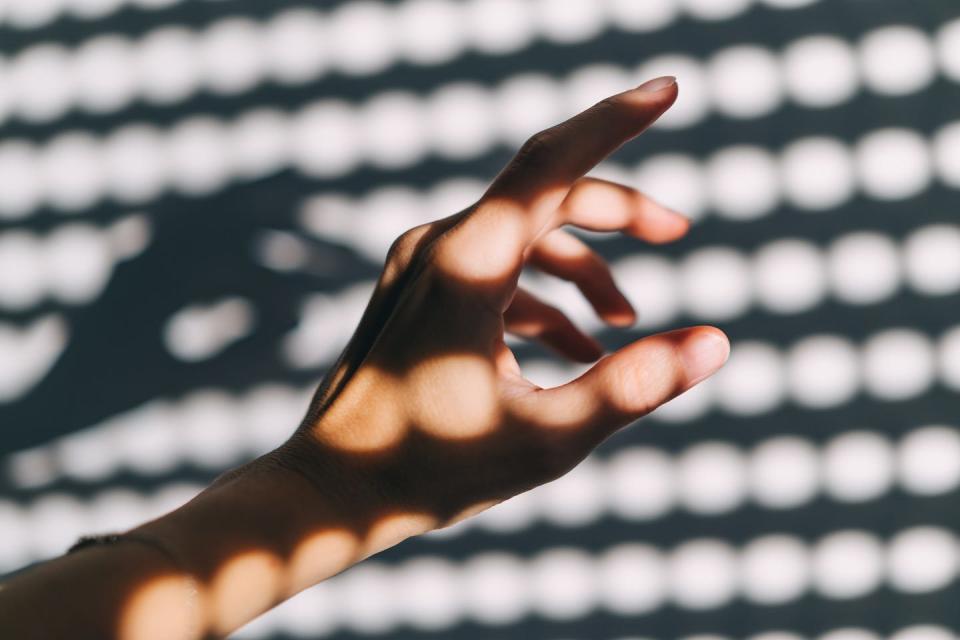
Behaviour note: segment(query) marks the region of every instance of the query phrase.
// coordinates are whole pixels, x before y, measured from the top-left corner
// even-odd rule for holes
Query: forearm
[[[55,560],[10,582],[0,593],[0,629],[15,629],[11,637],[83,637],[160,638],[167,640],[225,635],[288,597],[425,528],[417,518],[399,513],[385,520],[367,488],[347,487],[342,477],[332,479],[327,487],[320,478],[310,478],[270,461],[251,464],[216,483],[181,508],[131,531],[132,535],[156,541],[163,550],[132,540],[83,550]],[[29,611],[60,611],[63,615],[35,616]]]

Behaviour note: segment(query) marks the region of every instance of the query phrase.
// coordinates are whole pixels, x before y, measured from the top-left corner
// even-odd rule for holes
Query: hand
[[[329,467],[374,490],[360,501],[368,506],[366,525],[372,527],[387,516],[405,521],[397,538],[447,524],[566,473],[610,434],[709,376],[723,364],[730,350],[725,336],[715,328],[695,327],[646,338],[604,357],[580,378],[555,389],[543,389],[525,379],[503,336],[507,332],[539,341],[572,359],[590,362],[602,356],[602,347],[574,326],[564,314],[518,286],[520,272],[526,264],[575,283],[605,322],[619,327],[633,323],[635,312],[616,286],[603,259],[563,226],[571,225],[595,231],[618,231],[655,244],[684,236],[689,222],[628,187],[582,176],[596,164],[655,121],[677,98],[674,79],[665,77],[607,99],[570,120],[531,137],[476,205],[450,217],[409,230],[392,245],[381,277],[355,335],[317,393],[304,425],[278,454],[321,485]]]

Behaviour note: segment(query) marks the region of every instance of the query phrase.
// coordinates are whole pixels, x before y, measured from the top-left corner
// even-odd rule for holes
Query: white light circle
[[[637,325],[646,328],[661,326],[674,318],[678,310],[680,300],[677,284],[677,275],[675,267],[667,260],[654,256],[629,256],[616,263],[614,271],[625,295],[637,309],[642,309]]]
[[[838,141],[824,136],[799,139],[785,148],[781,157],[781,169],[785,196],[793,205],[805,210],[820,211],[834,208],[846,202],[853,196],[857,186],[855,165],[850,148]]]
[[[364,105],[358,113],[358,130],[361,135],[362,152],[376,166],[392,169],[408,166],[422,158],[427,149],[427,122],[418,97],[408,92],[391,92],[380,93]]]
[[[945,529],[937,527],[916,527],[904,531],[895,536],[890,542],[888,554],[888,578],[892,587],[898,591],[909,593],[925,593],[945,588],[955,580],[960,569],[960,548],[954,534]]]
[[[936,35],[936,50],[939,63],[943,73],[952,80],[960,80],[960,19],[955,19],[942,25]]]
[[[22,218],[39,206],[43,191],[38,155],[34,146],[28,143],[17,140],[8,140],[0,144],[0,218],[11,219]]]
[[[128,39],[118,36],[108,35],[94,38],[86,42],[76,51],[71,72],[75,79],[77,90],[77,100],[80,106],[94,113],[105,113],[117,110],[127,105],[134,97],[139,89],[134,54],[134,48]]]
[[[41,44],[29,48],[16,55],[11,61],[6,80],[9,84],[8,90],[13,102],[12,106],[19,114],[22,119],[32,122],[47,122],[62,116],[74,102],[77,90],[76,79],[71,70],[71,56],[63,46],[51,44]]]
[[[645,0],[639,3],[634,0],[608,0],[607,7],[612,23],[617,27],[626,31],[643,33],[657,30],[665,27],[677,19],[680,7],[678,0]]]
[[[823,461],[824,487],[826,492],[835,499],[845,502],[861,502],[875,499],[888,492],[893,484],[895,463],[893,450],[890,442],[879,434],[861,431],[856,431],[839,435],[826,444],[822,453]]]
[[[572,114],[586,110],[608,96],[618,94],[630,88],[631,79],[628,73],[621,67],[610,64],[591,64],[580,68],[572,73],[563,84],[568,104],[567,111]]]
[[[901,278],[900,254],[897,246],[890,237],[876,232],[859,232],[846,235],[835,241],[829,248],[827,254],[827,268],[833,294],[844,303],[858,305],[874,304],[892,297],[900,286]]]
[[[486,89],[479,85],[470,83],[453,83],[443,87],[429,97],[425,115],[425,135],[432,150],[444,157],[459,160],[476,157],[488,150],[496,140],[497,134],[496,109],[493,98]]]
[[[916,625],[901,629],[890,637],[889,640],[956,640],[957,636],[955,632],[947,628],[930,625]]]
[[[679,269],[684,305],[692,315],[709,320],[728,320],[745,312],[751,301],[752,295],[750,284],[750,269],[745,257],[735,249],[721,248],[707,248],[690,253]]]
[[[826,294],[827,281],[824,257],[818,248],[806,241],[794,239],[786,239],[773,242],[763,247],[754,257],[754,284],[759,304],[770,311],[786,314],[800,313],[811,309],[822,302]]]
[[[535,0],[538,25],[539,30],[547,40],[560,44],[574,44],[596,38],[605,26],[604,6],[594,0]]]
[[[755,447],[750,455],[748,471],[753,499],[762,506],[775,509],[788,509],[797,507],[812,500],[819,490],[820,476],[820,458],[817,450],[809,441],[793,436],[781,436],[764,442]]]
[[[952,187],[960,187],[960,122],[955,122],[946,125],[935,133],[932,140],[932,152],[938,177],[946,184]]]
[[[140,79],[140,94],[150,101],[162,105],[173,104],[181,101],[196,92],[201,82],[202,67],[200,63],[198,38],[192,31],[181,27],[164,27],[148,33],[140,42],[135,51],[136,76]]]
[[[761,414],[771,410],[782,402],[786,389],[785,369],[782,354],[775,348],[765,343],[744,341],[736,343],[727,362],[717,375],[715,383],[718,404],[732,414],[749,416]]]
[[[185,445],[184,450],[186,459],[201,468],[215,469],[223,469],[237,462],[244,453],[244,444],[236,428],[240,420],[236,402],[226,393],[214,391],[199,391],[187,396],[181,403],[177,422],[178,436]]]
[[[223,124],[218,120],[207,117],[192,117],[177,124],[169,133],[166,143],[166,152],[172,185],[186,195],[197,196],[215,192],[225,185],[231,174],[230,163],[233,159],[228,156],[229,139]]]
[[[814,408],[835,407],[847,401],[859,390],[861,378],[858,353],[852,344],[844,338],[826,335],[804,338],[791,348],[787,358],[789,387],[792,396],[796,402],[802,406]]]
[[[313,80],[326,71],[330,57],[326,36],[326,22],[322,14],[314,10],[305,8],[296,8],[280,12],[271,18],[264,27],[265,66],[273,78],[284,84],[301,84]]]
[[[170,166],[164,154],[162,134],[155,128],[147,125],[130,125],[118,129],[110,134],[103,142],[103,155],[106,168],[107,189],[112,196],[121,202],[128,203],[141,203],[153,199],[165,188],[169,176]]]
[[[729,444],[716,442],[708,442],[695,445],[684,452],[677,460],[679,500],[690,512],[706,515],[713,515],[730,511],[737,507],[743,500],[746,494],[747,487],[746,466],[743,457],[737,448]]]
[[[786,89],[793,100],[804,106],[818,108],[832,107],[849,101],[859,88],[859,71],[854,51],[846,41],[836,36],[824,35],[814,35],[799,39],[787,46],[783,53],[783,65]]]
[[[701,62],[689,56],[677,54],[670,54],[651,59],[640,66],[635,75],[637,85],[648,80],[662,76],[675,76],[680,87],[678,98],[672,107],[655,123],[654,127],[668,129],[680,129],[692,126],[705,118],[710,108],[710,91],[706,74]]]
[[[562,109],[563,97],[556,81],[546,75],[525,73],[512,77],[499,86],[494,95],[495,118],[502,136],[508,144],[518,147],[528,138],[534,134],[555,124],[565,116]]]
[[[929,295],[948,295],[960,292],[960,227],[952,225],[934,225],[919,229],[910,234],[904,243],[903,250],[905,273],[907,280],[916,291]]]
[[[860,183],[865,193],[880,200],[900,200],[915,196],[924,191],[931,181],[933,172],[931,152],[926,140],[918,133],[904,129],[882,129],[866,136],[859,141],[856,148],[856,159]]]
[[[713,102],[718,110],[725,115],[735,118],[744,119],[756,118],[773,112],[780,104],[783,98],[783,90],[779,62],[771,51],[762,47],[750,45],[742,45],[725,49],[714,55],[708,62],[707,73],[710,83]]]
[[[116,450],[110,444],[108,431],[94,428],[72,433],[54,443],[55,453],[62,471],[66,475],[84,482],[96,482],[105,480],[117,471],[120,465]],[[125,526],[132,526],[139,523],[131,522]]]
[[[460,3],[449,0],[410,0],[398,5],[394,17],[398,34],[398,50],[408,60],[417,64],[432,65],[448,62],[461,53],[467,44],[467,30],[469,26],[465,19],[464,10]]]
[[[80,535],[90,532],[89,513],[74,496],[58,493],[48,493],[37,499],[28,507],[26,515],[29,529],[29,542],[35,560],[44,560],[61,555]]]
[[[47,200],[54,206],[64,211],[78,211],[89,207],[101,198],[106,188],[107,175],[99,142],[87,133],[76,132],[60,135],[46,146],[41,157],[41,167]]]
[[[382,71],[395,61],[397,54],[397,43],[398,35],[392,19],[391,9],[388,5],[370,0],[358,0],[338,6],[329,16],[329,45],[332,61],[340,71],[352,75],[371,75]]]
[[[875,334],[864,346],[864,379],[867,390],[880,399],[893,401],[904,400],[915,397],[925,392],[934,382],[936,375],[936,355],[930,339],[924,334],[917,331],[905,329],[894,329]]]
[[[859,44],[864,83],[872,90],[883,95],[904,95],[917,92],[932,83],[937,71],[934,51],[931,39],[922,31],[916,27],[901,25],[893,25],[874,30],[866,35]]]
[[[395,627],[401,619],[400,602],[396,595],[396,587],[393,573],[381,564],[365,563],[336,578],[338,608],[343,624],[347,629],[364,634],[383,634]]]
[[[543,517],[551,524],[564,527],[579,527],[600,519],[604,506],[604,478],[598,466],[591,458],[587,458],[571,471],[560,478],[534,490]]]
[[[87,303],[101,293],[107,284],[113,268],[113,261],[109,244],[104,234],[88,224],[74,224],[61,227],[49,235],[45,246],[44,265],[49,289],[52,294],[63,302],[75,304]]]
[[[807,548],[801,541],[793,537],[784,535],[769,535],[755,539],[745,546],[741,554],[741,579],[743,593],[748,600],[764,605],[782,604],[801,597],[808,587],[810,579],[810,560]]]
[[[916,430],[906,435],[900,443],[898,461],[900,483],[908,492],[920,495],[937,495],[955,490],[960,484],[960,435],[956,428],[943,426],[928,426]]]
[[[598,568],[601,596],[601,601],[606,609],[620,616],[635,616],[644,614],[658,609],[666,597],[667,577],[663,556],[655,547],[639,544],[624,544],[607,550],[599,559]]]
[[[14,230],[0,234],[0,309],[23,310],[37,304],[45,293],[46,278],[43,269],[43,246],[33,234],[18,230]]]
[[[359,163],[361,146],[359,131],[359,122],[353,108],[348,104],[341,102],[323,102],[308,106],[294,116],[292,136],[295,167],[308,176],[328,177],[343,175],[351,170]]]
[[[596,606],[600,596],[597,568],[591,558],[582,550],[570,548],[557,548],[540,554],[529,563],[531,575],[532,601],[533,609],[547,619],[564,621],[582,618]]]
[[[939,362],[940,374],[943,381],[949,388],[956,390],[960,390],[960,326],[957,326],[945,333],[940,340],[938,347]]]
[[[529,612],[531,605],[531,590],[530,583],[531,575],[527,568],[515,555],[496,552],[486,552],[471,557],[462,567],[462,587],[464,595],[464,606],[469,617],[483,624],[492,625],[504,625],[516,622]]]
[[[398,568],[394,577],[400,587],[396,592],[400,610],[405,620],[414,628],[429,631],[435,631],[450,628],[456,624],[462,616],[464,605],[459,588],[458,573],[448,561],[439,558],[424,557],[409,559]]]
[[[708,411],[712,409],[715,402],[715,388],[713,379],[708,378],[673,399],[662,405],[650,415],[660,421],[671,424],[686,423],[704,416]]]
[[[65,7],[67,0],[9,0],[1,10],[7,14],[3,20],[16,29],[26,30],[41,27],[51,22],[58,17]]]
[[[266,68],[266,61],[259,28],[257,24],[247,18],[229,18],[215,22],[203,35],[197,52],[207,87],[217,94],[234,95],[247,91],[256,85],[264,76]]]
[[[729,602],[735,595],[738,584],[738,571],[736,554],[730,545],[719,540],[703,539],[684,543],[673,551],[669,559],[669,586],[672,599],[679,607],[695,610],[705,610],[718,608]]]
[[[663,154],[650,157],[639,166],[635,175],[637,188],[658,202],[677,211],[690,218],[697,219],[703,214],[707,203],[707,190],[705,173],[700,163],[692,157],[684,154]]]
[[[465,8],[468,22],[471,26],[468,33],[474,48],[483,53],[497,55],[515,52],[530,44],[535,35],[536,28],[535,5],[525,0],[468,0]]]
[[[284,113],[270,109],[257,109],[247,112],[230,125],[229,134],[230,145],[234,168],[241,177],[247,179],[257,179],[274,173],[286,167],[290,160],[292,143],[290,139],[290,121]]]
[[[752,220],[768,214],[778,205],[781,195],[777,164],[771,153],[759,147],[739,145],[715,153],[707,160],[707,178],[712,204],[720,215],[733,220]]]
[[[672,508],[676,499],[677,484],[675,478],[673,463],[667,455],[654,449],[645,447],[633,447],[619,451],[612,456],[606,467],[608,487],[607,492],[607,499],[614,514],[628,520],[649,520],[663,515]]]
[[[880,542],[874,535],[859,531],[843,531],[826,536],[815,546],[813,560],[814,583],[818,592],[826,598],[844,600],[865,596],[879,587],[884,577],[884,551]]]

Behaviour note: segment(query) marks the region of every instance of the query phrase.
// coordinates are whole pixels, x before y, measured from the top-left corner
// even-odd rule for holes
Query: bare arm
[[[545,390],[524,379],[503,333],[539,340],[572,359],[592,363],[603,350],[556,309],[518,287],[519,272],[526,264],[576,283],[604,321],[619,326],[631,324],[635,313],[614,284],[604,260],[562,226],[571,225],[598,231],[618,231],[655,244],[684,236],[688,222],[626,186],[582,177],[598,162],[645,129],[675,101],[677,90],[671,79],[660,79],[606,100],[570,120],[531,138],[474,207],[409,231],[397,240],[355,335],[317,393],[303,424],[283,447],[219,479],[186,506],[132,531],[133,540],[81,551],[50,562],[9,582],[0,592],[0,628],[14,637],[104,637],[177,639],[225,635],[290,596],[406,538],[450,524],[569,471],[610,434],[702,380],[723,365],[730,346],[718,329],[697,327],[644,338],[600,359],[586,374],[563,386]],[[36,616],[37,611],[57,611],[58,615]]]

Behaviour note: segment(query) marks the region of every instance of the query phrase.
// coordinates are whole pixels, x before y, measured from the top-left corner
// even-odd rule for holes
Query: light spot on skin
[[[399,399],[392,398],[396,383],[381,378],[381,374],[370,368],[363,368],[351,378],[351,393],[339,397],[331,406],[326,414],[330,424],[356,425],[352,428],[340,428],[322,431],[316,433],[324,445],[351,452],[374,452],[383,451],[393,446],[406,434],[409,427],[406,420],[395,411],[394,407],[403,406]],[[378,402],[361,402],[364,398],[378,398]]]
[[[443,439],[463,439],[476,437],[490,432],[496,427],[500,419],[497,394],[496,373],[492,364],[484,358],[466,355],[446,355],[429,359],[415,366],[410,372],[406,381],[408,405],[417,408],[410,417],[417,429]]]
[[[209,590],[210,626],[214,632],[224,635],[248,622],[247,613],[253,611],[265,611],[273,605],[282,592],[283,563],[277,556],[262,550],[241,553],[224,564],[216,574],[210,584]]]
[[[359,542],[356,535],[344,529],[334,529],[309,535],[294,549],[289,561],[288,594],[292,595],[315,584],[340,571],[353,562],[359,550]]]
[[[118,637],[122,640],[167,640],[171,638],[187,638],[198,637],[196,631],[203,628],[202,613],[205,609],[199,599],[189,609],[193,616],[184,616],[184,602],[192,598],[201,598],[193,593],[193,589],[188,578],[178,575],[166,575],[151,580],[134,591],[123,608],[118,627]]]
[[[435,528],[439,524],[436,516],[428,513],[405,512],[386,515],[371,525],[361,553],[361,559],[388,547],[393,546],[413,536],[422,534]]]

